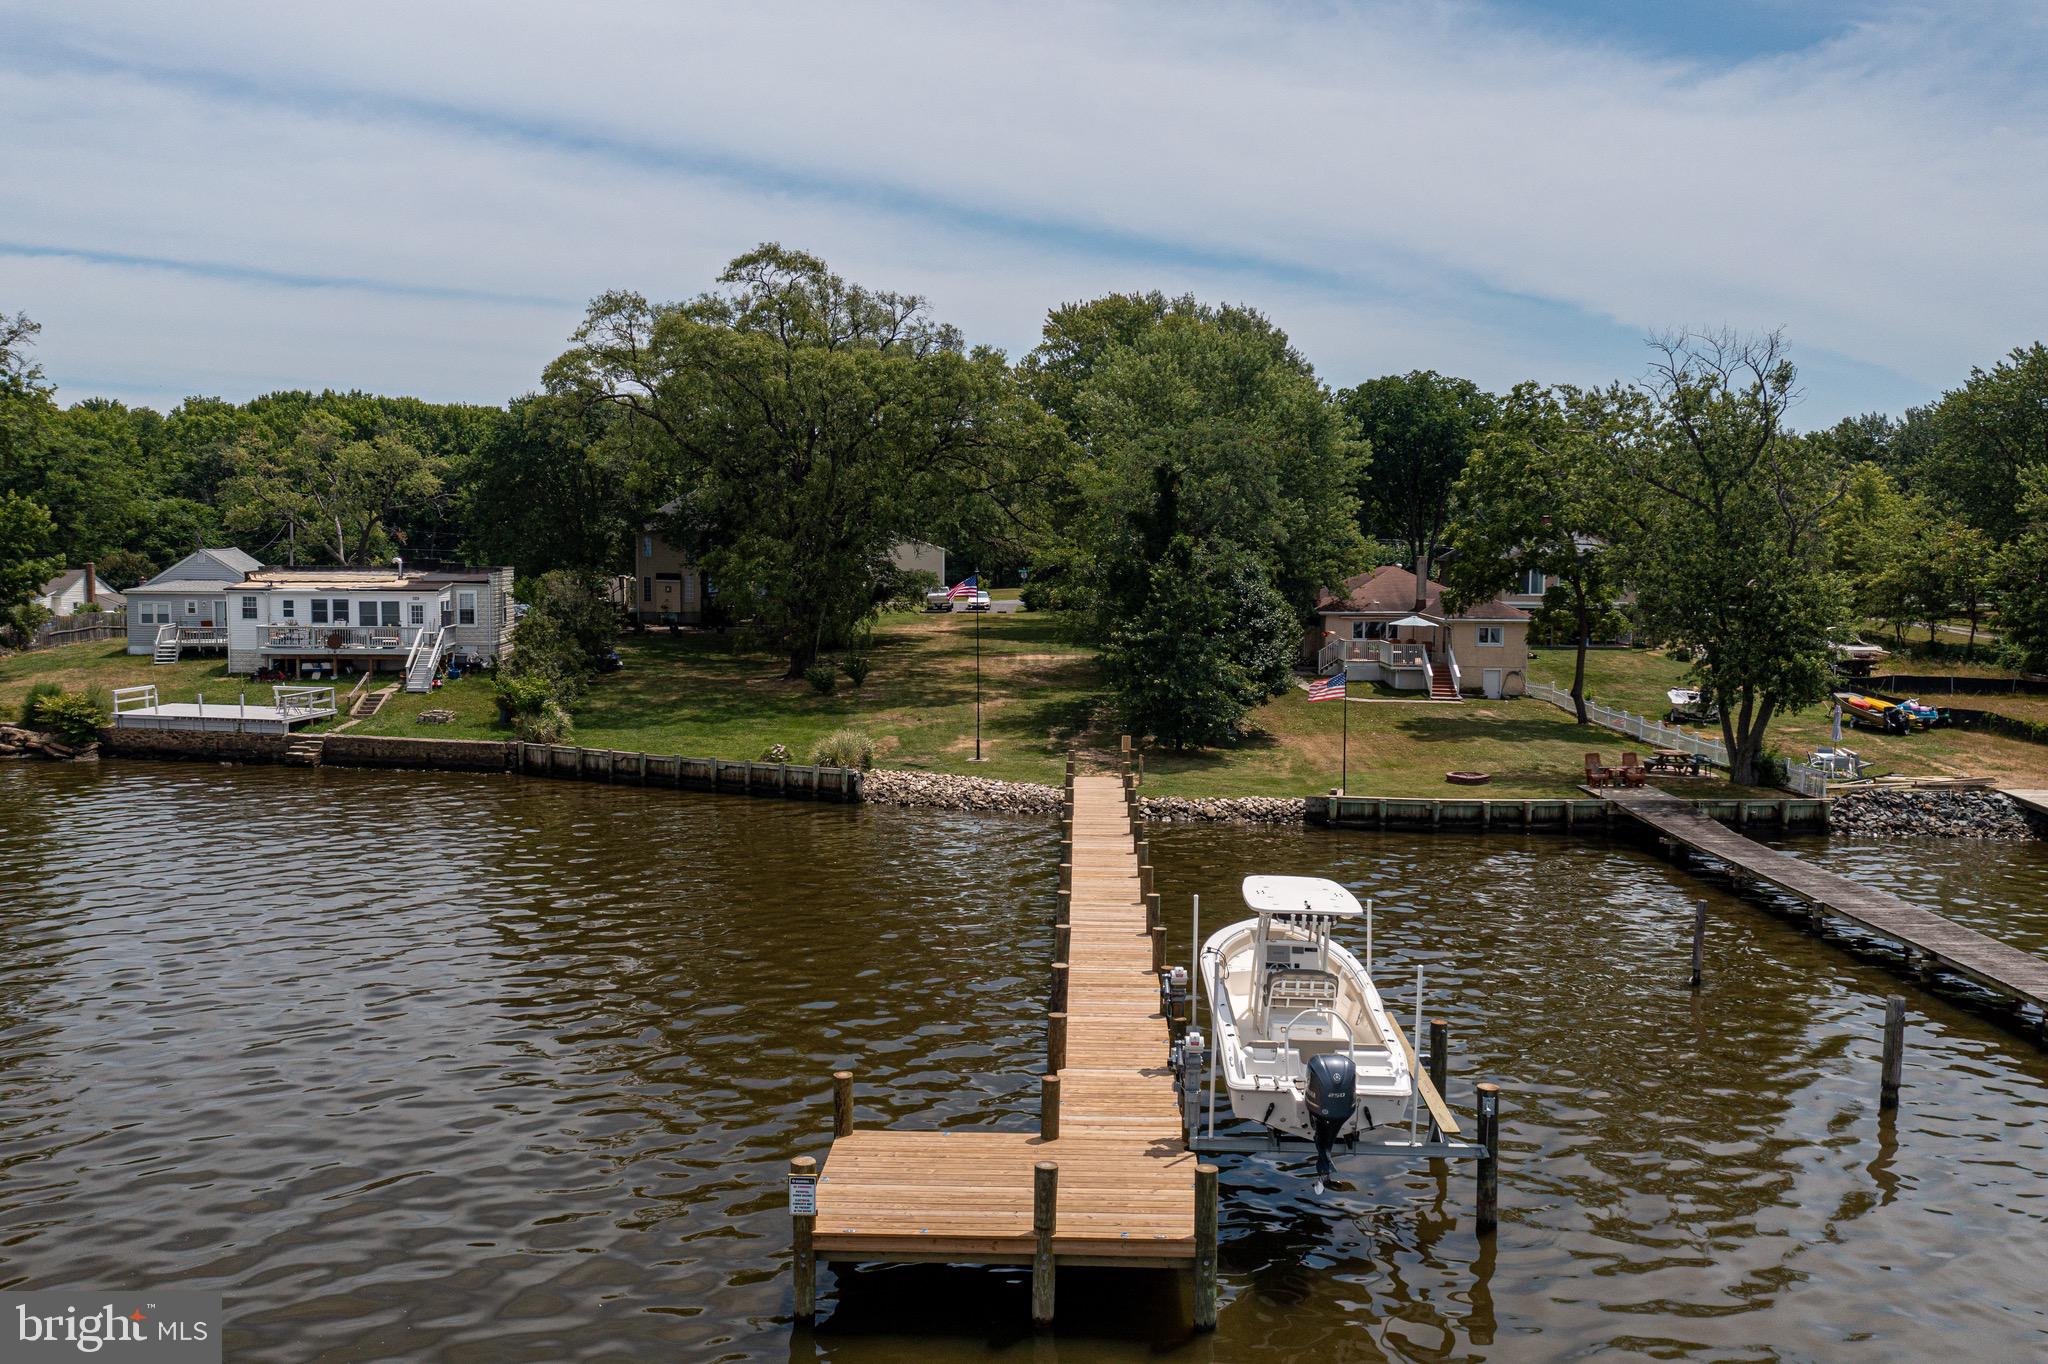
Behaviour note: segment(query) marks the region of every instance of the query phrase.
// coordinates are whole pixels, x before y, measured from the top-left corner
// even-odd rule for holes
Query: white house
[[[227,645],[227,589],[261,567],[259,561],[236,547],[199,548],[152,578],[128,590],[127,653],[155,654],[166,638],[166,627],[175,627],[168,636],[181,649],[225,649]]]
[[[98,582],[95,564],[89,562],[81,568],[69,569],[43,584],[35,600],[56,616],[68,616],[79,612],[91,604],[106,612],[123,610],[126,602],[124,594],[108,589]]]
[[[424,690],[443,661],[459,660],[476,666],[494,661],[508,649],[513,622],[512,599],[513,570],[507,566],[411,570],[401,562],[384,568],[258,568],[227,590],[228,671],[234,674],[273,670],[295,678],[331,678],[343,670],[404,672],[408,690]]]

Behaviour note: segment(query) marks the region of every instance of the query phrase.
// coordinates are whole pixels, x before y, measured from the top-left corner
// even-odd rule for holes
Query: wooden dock
[[[1048,1055],[1038,1132],[926,1131],[857,1128],[850,1074],[835,1075],[834,1139],[815,1185],[815,1215],[806,1217],[794,1191],[796,1315],[807,1321],[814,1311],[813,1258],[836,1262],[936,1262],[1033,1266],[1033,1320],[1050,1322],[1057,1266],[1196,1269],[1195,1324],[1214,1326],[1217,1171],[1186,1150],[1157,972],[1163,964],[1164,933],[1126,777],[1073,775],[1070,768],[1048,1013]],[[810,1174],[810,1161],[798,1160],[791,1173],[799,1183]]]
[[[2003,788],[2003,793],[2034,815],[2048,819],[2048,790]]]
[[[2037,1007],[2048,1016],[2048,962],[1888,893],[1864,886],[1802,860],[1768,848],[1692,810],[1690,803],[1649,788],[1595,790],[1594,794],[1625,811],[1663,837],[1722,863],[1734,877],[1768,884],[1804,902],[1816,918],[1831,914],[1898,943],[1915,969],[1941,968],[2005,997]]]

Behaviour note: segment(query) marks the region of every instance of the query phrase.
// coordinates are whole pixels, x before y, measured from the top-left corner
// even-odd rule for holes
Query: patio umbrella
[[[1832,709],[1832,727],[1831,740],[1834,745],[1839,746],[1842,741],[1842,706],[1837,702]]]
[[[1440,623],[1418,615],[1412,614],[1389,623],[1392,627],[1435,628]]]

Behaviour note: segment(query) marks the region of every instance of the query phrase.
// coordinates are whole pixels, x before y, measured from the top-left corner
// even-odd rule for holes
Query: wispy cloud
[[[763,238],[805,245],[856,277],[924,292],[979,339],[1027,347],[1047,305],[1113,287],[1190,288],[1267,307],[1336,382],[1423,364],[1503,385],[1522,377],[1597,379],[1638,370],[1642,331],[1680,322],[1787,327],[1809,370],[1810,422],[1856,407],[1914,402],[2039,331],[2048,301],[2033,230],[2048,207],[2048,98],[2039,79],[2048,30],[2028,8],[1892,9],[1853,22],[1808,14],[1794,38],[1687,52],[1684,32],[1611,33],[1599,8],[1534,21],[1485,4],[1328,7],[803,5],[687,13],[667,5],[363,4],[324,10],[217,2],[206,15],[117,2],[82,11],[16,6],[0,61],[0,114],[16,132],[0,206],[23,253],[0,250],[0,301],[38,314],[56,377],[129,374],[55,283],[117,274],[140,310],[160,286],[196,304],[188,325],[224,341],[251,299],[322,290],[367,326],[443,309],[432,333],[504,357],[504,372],[434,353],[398,388],[492,400],[529,386],[593,292],[622,285],[669,297],[700,289],[724,259]],[[247,382],[326,383],[334,347],[309,341],[264,357]],[[162,362],[126,390],[161,400],[185,387]],[[120,326],[111,301],[90,326]]]

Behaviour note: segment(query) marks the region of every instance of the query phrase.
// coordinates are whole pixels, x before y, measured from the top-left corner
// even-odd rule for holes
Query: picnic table
[[[1703,769],[1703,761],[1698,755],[1675,749],[1654,749],[1645,764],[1647,772],[1669,775],[1698,775]]]

